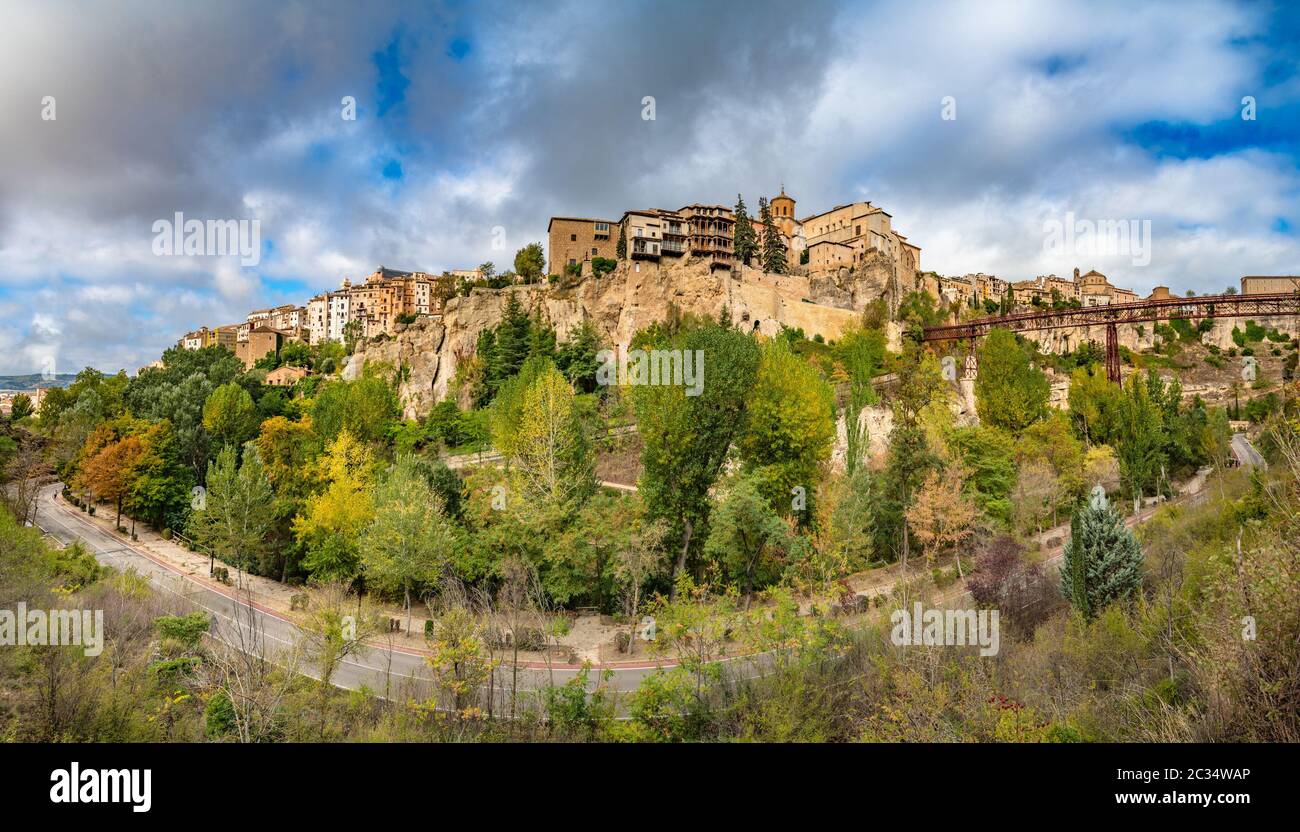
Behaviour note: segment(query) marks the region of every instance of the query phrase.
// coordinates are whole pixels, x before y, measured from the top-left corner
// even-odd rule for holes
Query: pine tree
[[[762,256],[763,268],[765,272],[780,274],[784,274],[787,270],[786,248],[772,217],[769,204],[766,198],[760,198],[760,218],[763,229]]]
[[[734,252],[737,262],[748,265],[757,250],[756,235],[742,197],[739,193],[734,211],[735,226],[734,239]]]
[[[1089,503],[1076,509],[1071,521],[1071,537],[1064,550],[1064,562],[1061,572],[1061,591],[1064,597],[1088,619],[1094,618],[1109,603],[1128,596],[1139,588],[1142,580],[1143,556],[1139,543],[1118,514],[1103,497],[1096,497]]]
[[[620,232],[616,247],[616,257],[620,260],[627,260],[627,246],[626,225],[620,222]]]

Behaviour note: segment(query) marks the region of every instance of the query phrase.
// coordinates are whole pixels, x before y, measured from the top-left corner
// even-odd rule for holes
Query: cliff
[[[838,338],[845,328],[860,319],[860,313],[871,302],[890,293],[893,277],[882,264],[867,264],[864,269],[815,280],[805,276],[768,274],[745,266],[736,270],[711,270],[706,261],[690,258],[657,264],[649,261],[621,262],[613,272],[599,277],[590,274],[555,285],[538,284],[494,290],[477,288],[470,295],[449,300],[441,316],[398,327],[394,336],[360,343],[344,371],[344,378],[357,378],[366,362],[384,362],[404,371],[398,390],[405,418],[421,418],[445,396],[459,361],[473,354],[480,331],[500,322],[508,295],[517,295],[523,307],[554,326],[561,341],[584,320],[591,320],[607,345],[625,348],[638,330],[669,317],[675,310],[716,317],[727,307],[737,325],[769,335],[779,332],[782,326],[802,328],[808,337]]]

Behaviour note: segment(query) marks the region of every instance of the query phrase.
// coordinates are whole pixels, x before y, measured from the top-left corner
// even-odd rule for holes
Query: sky
[[[382,266],[432,272],[493,262],[503,270],[522,244],[543,241],[550,215],[618,218],[625,209],[758,200],[786,188],[803,217],[849,201],[870,200],[891,214],[895,229],[921,248],[921,268],[951,275],[984,272],[1014,281],[1095,268],[1123,287],[1216,293],[1248,274],[1300,274],[1300,7],[1266,3],[1150,2],[720,2],[331,2],[87,3],[6,1],[0,33],[0,374],[96,369],[134,373],[191,329],[240,321],[250,309],[305,300]],[[159,224],[184,219],[256,222],[259,245],[252,257],[160,251]],[[1101,251],[1046,243],[1052,222],[1133,222],[1138,245]]]

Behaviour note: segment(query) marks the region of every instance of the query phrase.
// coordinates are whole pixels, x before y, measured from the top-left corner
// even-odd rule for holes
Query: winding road
[[[79,541],[101,563],[120,571],[132,570],[146,578],[157,591],[171,595],[211,614],[211,637],[238,649],[263,650],[269,658],[287,655],[303,641],[303,632],[296,624],[278,612],[239,595],[237,590],[200,575],[193,575],[93,523],[59,497],[63,485],[57,482],[40,490],[34,524],[64,546]],[[379,637],[342,662],[331,679],[336,686],[347,689],[365,689],[389,699],[425,701],[435,696],[436,687],[423,651],[384,643]],[[491,685],[494,713],[508,712],[512,677],[520,700],[552,686],[563,685],[583,672],[580,664],[529,662],[516,666],[503,662],[495,671]],[[594,688],[600,676],[609,676],[602,681],[619,694],[633,691],[659,667],[672,667],[676,662],[665,659],[597,666],[588,681],[588,689]],[[722,658],[735,675],[750,677],[761,674],[765,655]],[[1242,433],[1232,436],[1232,450],[1242,465],[1261,466],[1267,463]],[[1157,508],[1153,507],[1129,519],[1129,524],[1144,522]],[[314,664],[299,663],[300,671],[318,679]],[[964,588],[935,600],[946,601],[965,593]],[[1198,503],[1203,494],[1183,494]],[[1059,547],[1047,561],[1060,559]]]
[[[189,574],[93,523],[59,497],[62,485],[57,483],[44,488],[39,497],[35,524],[49,536],[64,545],[79,541],[100,563],[121,571],[129,569],[148,579],[157,591],[176,597],[212,615],[211,636],[234,647],[264,644],[268,658],[285,653],[301,641],[303,634],[299,627],[279,613],[239,595],[238,590]],[[431,697],[436,689],[423,652],[399,646],[370,643],[355,655],[345,659],[332,678],[333,684],[346,689],[366,689],[389,698],[425,700]],[[553,685],[561,685],[581,673],[581,665],[532,662],[518,666],[518,691],[520,698]],[[631,692],[659,666],[672,666],[671,660],[612,665],[602,669],[612,674],[606,683],[619,692]],[[513,666],[504,664],[496,669],[494,711],[508,705]],[[303,672],[318,678],[313,665],[301,667]],[[590,687],[595,685],[597,673],[591,673]]]

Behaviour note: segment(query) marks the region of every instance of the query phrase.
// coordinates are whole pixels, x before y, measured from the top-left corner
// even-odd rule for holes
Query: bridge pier
[[[1116,323],[1108,323],[1106,327],[1106,340],[1105,363],[1108,380],[1117,384],[1121,382],[1121,367]]]

